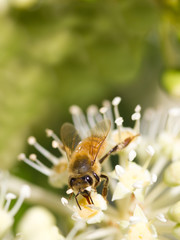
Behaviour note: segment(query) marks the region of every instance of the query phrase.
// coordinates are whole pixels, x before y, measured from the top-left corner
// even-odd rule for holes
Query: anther
[[[121,103],[121,98],[119,97],[115,97],[112,101],[112,105],[115,106],[119,105],[120,101]]]
[[[69,109],[70,113],[73,115],[79,115],[81,112],[81,108],[80,110],[79,106],[75,105],[72,105]]]
[[[131,150],[129,153],[129,157],[128,155],[129,159],[130,162],[131,160],[131,162],[136,158],[136,154],[137,155],[135,150]]]
[[[115,122],[117,126],[122,126],[123,122],[124,121],[122,117],[120,117],[116,119]]]
[[[66,198],[62,197],[61,199],[61,203],[65,206],[69,205],[68,204],[68,200]]]
[[[47,129],[45,130],[47,137],[51,137],[53,135],[53,131],[51,129]]]
[[[30,145],[34,145],[36,142],[36,138],[32,136],[31,135],[28,139],[28,144]]]
[[[30,154],[29,157],[30,160],[35,161],[37,160],[37,158],[36,154]]]

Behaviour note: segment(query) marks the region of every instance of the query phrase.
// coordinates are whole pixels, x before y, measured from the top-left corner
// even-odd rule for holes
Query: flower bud
[[[164,180],[167,185],[172,186],[176,186],[180,185],[180,161],[176,161],[169,165],[165,171],[164,176]]]
[[[1,209],[0,210],[0,217],[1,215],[0,220],[0,238],[4,236],[9,230],[12,226],[13,222],[14,221],[12,216],[5,211]]]
[[[178,238],[176,239],[180,239],[180,224],[178,224],[173,228],[173,232],[175,236],[176,237]]]
[[[174,222],[180,223],[180,201],[178,202],[169,208],[168,215],[168,216],[172,221],[176,221]],[[180,229],[179,230],[180,232]]]

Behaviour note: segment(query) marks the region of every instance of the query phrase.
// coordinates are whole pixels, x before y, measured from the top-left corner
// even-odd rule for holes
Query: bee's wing
[[[96,136],[101,137],[105,139],[107,136],[109,132],[111,125],[111,121],[109,119],[105,119],[97,123],[95,127],[91,129],[91,136]]]
[[[91,142],[90,153],[93,157],[93,160],[92,165],[94,164],[96,160],[100,150],[109,132],[111,125],[111,121],[107,119],[104,119],[104,120],[98,123],[97,124],[92,130],[91,128],[91,134],[90,138],[92,143]]]
[[[70,161],[71,156],[74,151],[76,147],[79,143],[81,140],[81,139],[77,131],[73,125],[69,123],[64,123],[61,128],[60,134],[61,138],[62,141],[68,158]]]

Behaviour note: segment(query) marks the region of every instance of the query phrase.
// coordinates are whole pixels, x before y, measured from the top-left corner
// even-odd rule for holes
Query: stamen
[[[69,233],[66,238],[66,240],[73,240],[78,231],[83,229],[86,225],[83,221],[78,221]]]
[[[156,203],[157,200],[155,199],[158,199],[160,195],[164,192],[167,187],[164,182],[160,182],[159,184],[155,185],[155,186],[149,193],[146,197],[146,202],[147,206],[151,206],[155,203]]]
[[[29,157],[30,160],[35,161],[37,160],[37,155],[35,154],[30,154]]]
[[[152,157],[155,153],[155,152],[154,148],[150,145],[148,145],[147,149],[146,147],[146,152]]]
[[[106,108],[108,107],[101,107],[99,110],[99,112],[103,115],[104,119],[107,119],[107,115],[106,114],[108,109]]]
[[[45,130],[47,137],[52,137],[53,133],[53,130],[49,129],[47,129]]]
[[[132,162],[136,157],[137,156],[136,151],[132,149],[129,153],[129,161]]]
[[[153,173],[152,172],[151,179],[152,183],[158,182],[157,181],[157,175]]]
[[[77,115],[81,114],[81,108],[80,110],[79,106],[75,105],[71,105],[73,106],[70,106],[69,110],[72,115]]]
[[[138,104],[135,108],[135,112],[140,112],[141,110],[141,106],[139,105]]]
[[[176,117],[180,116],[180,108],[171,108],[169,111],[169,113],[171,116]]]
[[[145,163],[143,167],[143,170],[147,169],[150,163],[155,152],[153,147],[151,145],[147,145],[149,146],[146,148],[146,152],[150,155],[149,156]]]
[[[119,165],[116,165],[115,167],[115,171],[118,177],[121,177],[124,173],[125,172],[124,168]]]
[[[36,165],[37,161],[36,159],[36,163],[35,163],[29,159],[27,158],[26,157],[24,153],[21,153],[18,157],[19,160],[24,162],[33,168],[37,170],[43,174],[47,176],[50,176],[52,174],[52,170],[47,167],[44,165],[39,161],[38,162],[38,166],[37,163]]]
[[[122,117],[120,117],[116,119],[115,122],[117,125],[118,126],[122,126],[123,122],[124,121]]]
[[[145,134],[151,138],[154,138],[156,136],[159,123],[159,117],[157,120],[157,115],[155,110],[151,108],[149,108],[144,112],[143,117],[142,124],[142,128],[143,132],[141,133]]]
[[[168,221],[167,220],[164,215],[165,214],[159,213],[156,217],[158,220],[164,223]]]
[[[50,129],[46,129],[45,132],[46,130],[47,137],[51,137],[54,139],[53,143],[55,141],[57,143],[57,147],[54,148],[58,148],[59,151],[63,154],[64,154],[64,151],[62,150],[63,146],[63,144],[57,135]]]
[[[180,130],[180,125],[179,121],[180,113],[180,108],[171,108],[168,113],[168,115],[165,127],[168,132],[173,136],[175,137],[179,134]]]
[[[139,180],[140,181],[136,181],[133,185],[134,188],[137,189],[143,189],[143,182]]]
[[[121,98],[119,97],[115,97],[112,101],[112,105],[115,106],[115,105],[119,105],[121,101]]]
[[[57,158],[43,147],[37,142],[35,138],[31,136],[31,137],[28,138],[28,142],[29,144],[34,146],[39,152],[49,160],[52,164],[57,165],[59,161],[58,158]]]
[[[111,106],[111,102],[107,100],[104,100],[102,104],[103,106],[107,108],[107,109],[106,113],[107,119],[111,120],[111,129],[114,129],[114,120]]]
[[[28,144],[30,145],[34,145],[36,142],[36,138],[32,136],[31,135],[28,139]]]
[[[119,140],[121,140],[121,129],[123,122],[124,121],[122,117],[117,118],[115,121],[116,126],[117,125],[118,130]]]
[[[69,205],[68,204],[68,200],[66,198],[62,197],[61,199],[61,203],[65,206]]]
[[[141,114],[139,113],[133,113],[131,117],[133,121],[139,120],[141,116]]]
[[[117,229],[114,227],[108,227],[106,228],[102,228],[95,230],[94,229],[91,233],[90,232],[86,238],[87,240],[98,239],[103,239],[108,236],[112,236],[117,233]]]
[[[96,120],[95,120],[97,115],[100,115],[98,111],[98,109],[96,105],[92,105],[88,107],[87,112],[87,116],[88,122],[91,128],[93,128],[96,124]]]
[[[120,97],[115,97],[112,102],[113,107],[114,105],[114,109],[115,119],[116,119],[120,117],[120,114],[118,108],[119,103],[120,105],[121,99]]]
[[[167,161],[166,157],[162,156],[161,156],[156,160],[158,161],[154,162],[152,168],[151,167],[151,172],[157,175],[158,176],[159,176],[163,168],[164,168],[167,163]]]
[[[10,204],[12,199],[16,199],[16,195],[12,193],[8,193],[7,195],[6,193],[6,200],[7,200],[5,205],[4,208],[5,211],[8,211]]]
[[[36,154],[30,154],[29,157],[30,160],[37,163],[37,165],[38,165],[43,168],[49,170],[49,168],[43,164],[39,159],[38,161]]]
[[[57,141],[55,140],[53,140],[52,143],[52,147],[56,149],[57,148],[59,148],[59,145]]]
[[[75,126],[79,133],[81,137],[82,138],[88,137],[87,136],[89,132],[89,127],[86,121],[86,119],[82,111],[78,106],[74,105],[69,108],[71,115],[72,113],[72,118]]]
[[[130,223],[132,224],[136,224],[142,221],[141,217],[137,216],[131,216],[129,219]]]
[[[31,190],[29,186],[27,185],[23,185],[20,192],[20,195],[17,201],[13,207],[9,212],[9,213],[11,216],[15,216],[18,211],[20,208],[25,198],[29,198],[31,194]]]
[[[134,130],[138,133],[140,132],[140,120],[141,116],[140,112],[141,110],[141,106],[139,105],[138,104],[135,108],[135,112],[136,113],[132,114],[131,119],[134,121],[136,121],[134,126]]]

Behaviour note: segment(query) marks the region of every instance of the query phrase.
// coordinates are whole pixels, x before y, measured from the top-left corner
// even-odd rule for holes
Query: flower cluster
[[[111,128],[107,140],[106,153],[115,146],[130,137],[133,139],[123,150],[114,152],[118,159],[115,165],[110,156],[103,164],[102,172],[105,172],[109,178],[108,201],[103,198],[100,191],[90,187],[85,190],[90,192],[93,200],[93,204],[86,201],[87,200],[79,195],[78,200],[81,208],[78,207],[74,199],[68,200],[64,195],[61,199],[62,204],[70,210],[74,223],[74,227],[66,238],[51,238],[54,239],[82,239],[129,240],[180,239],[180,233],[180,160],[180,108],[169,109],[166,113],[149,109],[146,111],[141,120],[141,107],[137,105],[132,116],[132,120],[135,124],[132,128],[124,126],[124,122],[119,110],[119,105],[122,98],[116,97],[112,102],[104,101],[102,108],[98,109],[95,105],[88,107],[86,117],[78,106],[72,106],[70,109],[74,125],[82,139],[86,138],[90,130],[95,127],[97,123],[105,119],[111,119]],[[61,187],[67,184],[68,168],[68,161],[61,141],[53,131],[48,129],[46,132],[48,137],[53,137],[52,146],[59,149],[61,154],[58,158],[52,154],[39,144],[33,136],[28,139],[28,143],[33,146],[53,164],[51,168],[46,166],[39,160],[35,154],[31,154],[28,159],[24,154],[19,154],[19,159],[23,161],[42,173],[48,176],[50,184],[56,187]],[[73,190],[69,187],[66,194],[73,194]]]

